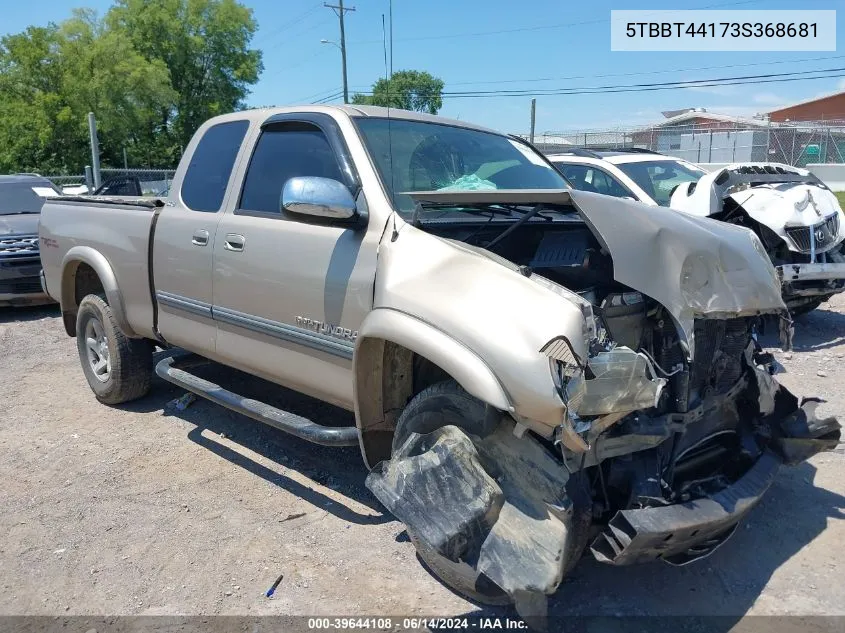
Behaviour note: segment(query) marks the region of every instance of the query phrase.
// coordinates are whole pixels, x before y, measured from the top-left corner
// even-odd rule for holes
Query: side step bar
[[[165,380],[208,400],[258,421],[307,441],[324,446],[357,446],[359,442],[357,427],[328,427],[317,424],[307,419],[279,409],[257,400],[246,398],[190,373],[184,369],[174,366],[180,359],[190,364],[190,359],[183,356],[170,356],[159,361],[155,368],[156,374]]]

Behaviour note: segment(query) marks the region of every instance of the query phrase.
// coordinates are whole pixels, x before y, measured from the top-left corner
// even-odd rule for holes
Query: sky
[[[843,8],[842,0],[650,0],[646,2],[550,0],[393,0],[393,70],[425,70],[445,81],[445,91],[582,87],[692,80],[836,68],[845,68],[845,11],[838,12],[836,52],[610,52],[610,9],[639,9],[716,8],[720,10],[831,9]],[[340,49],[319,40],[339,41],[339,25],[335,13],[317,0],[240,0],[253,11],[259,27],[252,44],[263,51],[265,70],[246,101],[252,106],[305,104],[340,92],[342,84]],[[719,113],[747,116],[845,89],[845,77],[777,83],[628,93],[537,96],[536,133],[647,124],[663,119],[662,111],[698,106]],[[375,81],[386,74],[381,15],[388,21],[389,0],[344,0],[357,10],[346,14],[349,93],[369,90]],[[526,133],[530,125],[530,97],[445,98],[441,114],[513,133]],[[0,34],[18,32],[32,24],[42,25],[68,18],[73,7],[86,6],[105,13],[111,0],[0,0]]]

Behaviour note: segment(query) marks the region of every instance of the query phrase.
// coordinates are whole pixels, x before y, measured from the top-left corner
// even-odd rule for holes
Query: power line
[[[834,68],[800,73],[786,73],[739,77],[732,77],[690,81],[686,82],[669,82],[650,84],[633,84],[618,86],[603,86],[576,88],[563,88],[541,92],[531,91],[472,91],[449,93],[442,93],[443,98],[476,98],[542,96],[554,96],[592,94],[606,94],[655,91],[659,90],[682,89],[736,85],[750,85],[845,77],[845,68]],[[824,75],[806,76],[814,73],[833,73]],[[797,74],[801,76],[791,76]]]
[[[313,6],[308,10],[294,19],[277,26],[271,30],[263,34],[259,34],[259,40],[264,39],[288,29],[293,26],[301,22],[321,8],[319,4]]]
[[[699,87],[703,84],[709,84],[713,82],[723,82],[739,80],[748,80],[809,74],[845,71],[845,68],[828,68],[830,69],[808,70],[780,73],[775,73],[706,79],[648,83],[628,84],[621,86],[615,84],[578,88],[566,88],[531,90],[527,89],[472,91],[448,91],[441,93],[444,96],[481,95],[517,95],[521,96],[534,95],[543,96],[549,94],[565,94],[571,91],[580,91],[584,90],[599,91],[623,88],[645,88],[658,86],[671,87]]]
[[[579,79],[650,75],[700,71],[772,65],[843,59],[845,55],[831,56],[785,60],[778,60],[698,67],[643,71],[623,73],[595,74],[587,75],[541,78],[494,80],[457,82],[448,82],[449,86],[494,84],[545,82],[550,81],[562,81]]]
[[[293,100],[293,103],[302,103],[316,98],[320,98],[326,94],[333,93],[342,89],[336,87],[335,88],[322,90],[304,97]]]
[[[322,104],[327,103],[345,95],[342,89],[335,93],[312,102],[312,104]]]
[[[590,20],[549,25],[544,25],[487,31],[438,35],[422,36],[396,39],[396,41],[424,41],[460,38],[464,39],[468,38],[485,36],[558,29],[576,26],[583,26],[611,22],[610,18]],[[715,4],[699,7],[687,7],[692,10],[704,10],[757,3],[761,0],[742,0],[738,1]],[[359,44],[381,43],[381,40],[363,40],[350,43]]]

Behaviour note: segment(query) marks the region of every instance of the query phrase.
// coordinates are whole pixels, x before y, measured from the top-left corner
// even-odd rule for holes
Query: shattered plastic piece
[[[536,612],[540,606],[538,598],[553,593],[567,569],[574,564],[587,537],[582,510],[576,508],[566,493],[568,474],[545,448],[530,436],[514,437],[512,423],[504,422],[486,438],[470,438],[456,426],[445,426],[427,435],[412,434],[390,461],[380,463],[367,477],[367,486],[389,511],[402,521],[415,537],[453,562],[463,562],[485,576],[512,597]]]
[[[618,347],[610,351],[597,354],[589,360],[589,367],[595,377],[584,382],[585,390],[576,410],[579,416],[600,415],[646,409],[656,406],[667,380],[655,377],[651,365],[646,357],[626,347]]]
[[[438,191],[467,191],[490,190],[496,190],[497,186],[492,182],[481,178],[474,174],[462,176],[446,186],[438,189]]]

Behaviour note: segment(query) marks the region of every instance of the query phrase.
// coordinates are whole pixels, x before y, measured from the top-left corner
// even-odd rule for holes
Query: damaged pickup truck
[[[576,188],[621,197],[629,197],[648,204],[664,206],[700,217],[707,217],[751,229],[758,235],[775,267],[782,285],[783,298],[792,315],[810,312],[835,294],[845,291],[845,217],[835,196],[823,182],[807,170],[776,163],[740,163],[728,165],[708,173],[686,161],[635,148],[608,150],[575,149],[548,157]]]
[[[769,371],[771,359],[756,342],[755,325],[760,316],[785,312],[777,276],[759,239],[749,229],[571,189],[549,162],[523,141],[462,122],[380,108],[313,106],[240,112],[212,119],[197,132],[180,164],[167,200],[96,198],[53,199],[45,205],[40,226],[45,287],[60,302],[67,334],[75,336],[84,375],[99,401],[115,405],[142,396],[149,390],[154,346],[185,349],[195,355],[167,354],[154,368],[159,376],[233,410],[317,444],[359,447],[370,472],[366,485],[402,521],[427,566],[456,592],[480,602],[515,604],[522,615],[542,615],[546,600],[585,551],[614,566],[659,559],[678,565],[703,557],[722,544],[766,491],[781,464],[794,464],[838,444],[839,423],[815,416],[816,400],[800,400],[777,383]],[[210,382],[191,372],[202,358],[234,367],[354,411],[356,427],[326,427]]]

